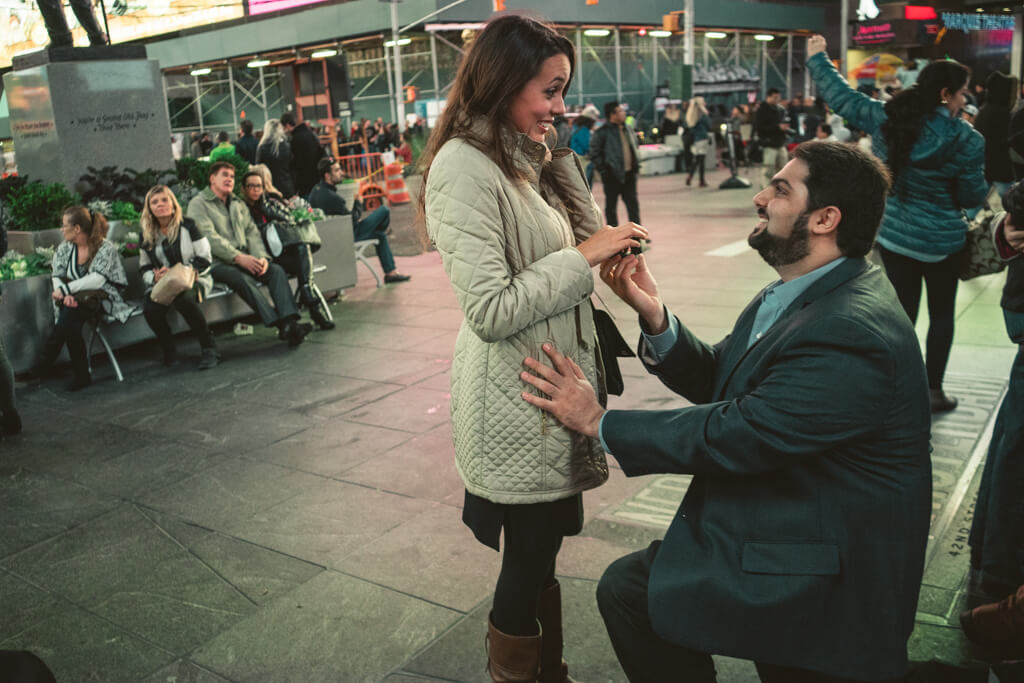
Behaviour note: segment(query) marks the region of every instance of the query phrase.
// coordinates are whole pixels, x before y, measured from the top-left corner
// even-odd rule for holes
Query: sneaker
[[[10,411],[6,411],[0,419],[0,433],[4,436],[10,436],[20,433],[22,429],[22,424],[20,416],[16,410],[12,408]]]
[[[219,362],[219,355],[216,348],[212,347],[207,347],[202,349],[201,354],[201,358],[198,367],[199,371],[210,369],[217,366]]]
[[[395,283],[404,282],[410,280],[411,276],[398,273],[392,274],[385,274],[384,279],[385,283]]]

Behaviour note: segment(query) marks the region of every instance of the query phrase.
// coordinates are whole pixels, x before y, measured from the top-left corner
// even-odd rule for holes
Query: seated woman
[[[293,219],[290,208],[279,191],[273,186],[269,168],[258,164],[251,167],[242,177],[243,194],[253,219],[259,229],[266,247],[276,263],[282,267],[288,275],[298,279],[300,297],[310,312],[311,318],[321,330],[335,329],[335,325],[326,314],[321,300],[313,291],[313,270],[312,253],[320,248],[321,240],[313,221],[298,222]],[[277,229],[277,241],[268,238],[268,229],[273,222]]]
[[[144,317],[156,336],[163,352],[163,365],[170,366],[176,362],[176,348],[167,318],[172,307],[180,313],[199,342],[202,351],[198,370],[210,369],[218,365],[219,357],[213,338],[199,304],[212,288],[213,281],[208,272],[212,259],[210,243],[192,220],[184,216],[181,207],[172,191],[165,185],[156,185],[147,192],[141,217],[142,237],[139,266],[147,292],[144,303]],[[180,263],[196,269],[197,277],[193,287],[180,293],[167,305],[155,302],[149,295],[156,283],[175,265]]]
[[[127,285],[127,278],[117,248],[106,239],[108,224],[104,216],[83,206],[72,206],[64,211],[61,226],[63,241],[56,249],[52,264],[53,299],[55,306],[56,323],[53,331],[45,342],[41,358],[37,366],[37,372],[43,375],[53,364],[66,343],[74,374],[69,390],[77,391],[91,384],[86,345],[83,336],[83,325],[106,313],[124,323],[133,309],[123,301],[121,292]]]

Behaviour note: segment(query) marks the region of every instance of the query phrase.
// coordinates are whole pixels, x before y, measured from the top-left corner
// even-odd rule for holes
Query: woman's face
[[[958,115],[967,103],[966,96],[968,89],[966,82],[961,88],[951,93],[949,89],[943,89],[942,95],[946,102],[946,106],[952,113],[954,117]]]
[[[170,196],[165,192],[160,192],[152,196],[149,201],[149,208],[152,214],[159,220],[167,219],[172,217],[174,213],[174,207]]]
[[[70,218],[70,214],[64,214],[62,217],[62,223],[61,228],[62,236],[65,241],[72,242],[81,241],[80,237],[85,235],[84,231],[76,224],[72,223]]]
[[[263,193],[263,181],[257,176],[249,176],[244,181],[244,193],[247,203],[254,204],[258,202]]]
[[[563,54],[557,54],[544,61],[539,71],[512,100],[509,113],[510,120],[515,129],[538,142],[544,142],[546,134],[551,130],[554,117],[565,113],[565,104],[563,98],[563,90],[571,74],[569,58]]]

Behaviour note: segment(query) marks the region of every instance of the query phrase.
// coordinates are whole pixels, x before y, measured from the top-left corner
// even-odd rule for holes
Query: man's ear
[[[818,235],[822,235],[835,232],[841,220],[841,212],[838,207],[831,205],[813,212],[809,226],[812,233]]]

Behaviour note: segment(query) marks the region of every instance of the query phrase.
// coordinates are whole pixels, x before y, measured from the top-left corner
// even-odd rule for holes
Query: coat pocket
[[[757,542],[745,542],[743,546],[741,565],[743,572],[762,574],[797,575],[836,575],[840,573],[839,551],[838,546],[831,544]]]

